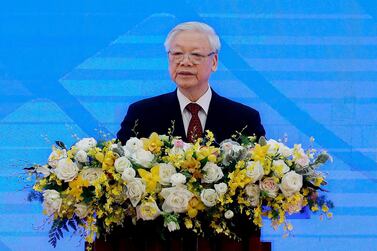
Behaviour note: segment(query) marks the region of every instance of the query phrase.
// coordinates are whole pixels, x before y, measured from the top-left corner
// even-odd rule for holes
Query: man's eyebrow
[[[179,44],[175,44],[174,47],[170,47],[172,48],[176,48],[183,49],[181,48],[186,47],[184,46]],[[193,47],[192,46],[191,51],[198,50],[202,50],[205,48],[199,47]]]

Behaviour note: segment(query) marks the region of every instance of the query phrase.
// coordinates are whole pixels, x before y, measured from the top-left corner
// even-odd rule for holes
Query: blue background
[[[98,137],[101,132],[115,135],[130,103],[143,98],[171,91],[175,88],[167,73],[167,58],[162,45],[167,32],[179,22],[195,20],[202,21],[213,26],[222,39],[219,70],[213,75],[210,83],[218,93],[253,107],[259,110],[269,138],[279,139],[288,136],[288,144],[300,142],[307,146],[310,136],[315,136],[317,148],[328,150],[334,156],[334,163],[325,167],[328,174],[330,198],[335,204],[334,219],[321,221],[318,216],[296,216],[292,219],[295,237],[283,239],[281,231],[274,232],[266,220],[262,235],[263,240],[272,242],[273,250],[377,250],[377,21],[377,5],[374,1],[354,0],[340,1],[329,0],[307,1],[292,0],[260,1],[211,1],[207,0],[179,1],[108,1],[51,1],[8,1],[1,4],[0,15],[0,250],[53,250],[48,243],[47,228],[39,229],[44,220],[41,205],[27,202],[22,180],[18,177],[22,168],[33,163],[45,163],[53,140],[62,140],[69,144],[74,142],[72,135]],[[83,243],[68,234],[64,240],[58,243],[56,250],[83,250]]]

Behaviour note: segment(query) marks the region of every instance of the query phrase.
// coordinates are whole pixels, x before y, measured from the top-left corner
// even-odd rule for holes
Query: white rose
[[[145,186],[139,177],[134,179],[129,181],[126,186],[127,188],[127,193],[126,191],[127,196],[130,200],[132,205],[135,207],[137,206],[145,192]]]
[[[184,152],[183,148],[173,147],[169,150],[169,154],[172,155],[183,155],[184,153]]]
[[[83,179],[88,181],[90,185],[93,185],[95,181],[97,181],[104,173],[102,169],[100,168],[86,168],[82,170],[80,174],[81,175]]]
[[[80,218],[84,218],[86,217],[88,213],[88,209],[89,209],[87,205],[84,203],[78,203],[80,204],[75,204],[75,211],[74,211],[76,215]]]
[[[162,206],[162,210],[165,212],[170,213],[170,212],[181,213],[186,212],[189,202],[193,196],[191,192],[187,190],[185,186],[175,186],[177,187],[163,188],[160,193],[160,194],[165,200]]]
[[[225,194],[226,193],[228,189],[227,184],[222,182],[223,183],[215,184],[214,187],[216,191],[220,196]]]
[[[185,143],[182,139],[173,139],[172,143],[174,147],[181,148],[183,148]]]
[[[287,173],[290,169],[287,164],[286,164],[284,160],[280,159],[278,160],[273,160],[272,165],[275,166],[282,167],[282,172],[283,174]]]
[[[310,161],[308,156],[304,154],[305,155],[301,155],[300,158],[298,158],[294,159],[295,163],[302,167],[304,167],[308,166]]]
[[[254,183],[259,180],[264,176],[264,171],[263,167],[259,161],[250,161],[247,163],[246,174],[247,176],[252,179],[253,184]]]
[[[79,150],[75,155],[75,161],[76,159],[79,163],[80,162],[84,163],[88,161],[88,157],[86,152],[82,150]]]
[[[249,202],[250,200],[251,206],[257,206],[259,203],[260,193],[260,189],[256,184],[250,183],[245,187],[245,192],[248,197]]]
[[[288,157],[292,155],[293,151],[293,150],[281,143],[279,143],[279,147],[278,152],[279,154],[285,157]]]
[[[269,177],[262,180],[259,185],[260,185],[260,189],[266,193],[268,197],[275,198],[277,195],[277,193],[279,189],[278,185],[272,177]]]
[[[228,210],[224,213],[224,217],[227,219],[229,219],[233,218],[234,214],[232,210]]]
[[[172,183],[172,186],[176,186],[178,185],[185,184],[186,180],[186,176],[184,176],[184,175],[180,173],[177,173],[173,174],[170,178],[170,183]]]
[[[279,148],[279,142],[277,142],[277,141],[273,139],[269,139],[266,143],[267,143],[268,146],[269,144],[268,153],[269,154],[273,154],[277,153],[277,152]]]
[[[184,152],[192,146],[192,144],[183,142],[183,140],[179,139],[173,139],[172,144],[173,142],[173,146],[170,150],[170,154],[184,154]]]
[[[220,147],[223,157],[222,164],[225,165],[229,165],[232,161],[240,158],[241,156],[242,158],[243,151],[245,148],[238,143],[234,141],[227,139],[220,143]]]
[[[240,152],[240,151],[244,150],[244,147],[239,145],[232,145],[232,151],[236,153]]]
[[[79,169],[75,163],[70,159],[66,158],[67,159],[62,159],[58,161],[57,167],[55,168],[54,172],[59,179],[64,181],[67,182],[71,181],[77,176]]]
[[[54,213],[59,211],[62,203],[62,200],[60,196],[60,193],[55,190],[45,190],[43,193],[43,202],[44,212],[48,215],[50,215]]]
[[[171,221],[163,225],[166,227],[167,227],[170,232],[172,232],[180,229],[180,227],[178,223],[173,221]]]
[[[157,218],[161,213],[161,212],[157,205],[155,201],[146,201],[148,202],[143,202],[138,206],[136,208],[137,215],[137,219],[148,220],[153,220]]]
[[[267,141],[268,146],[269,144],[268,154],[275,154],[277,153],[285,157],[292,155],[292,149],[291,149],[283,144],[283,143],[275,141],[276,140],[271,139]]]
[[[200,196],[202,201],[207,207],[211,207],[215,206],[218,198],[218,195],[214,189],[203,189]]]
[[[97,141],[93,138],[84,138],[82,139],[75,144],[76,147],[80,150],[82,150],[86,152],[91,148],[95,147],[97,145]]]
[[[230,141],[224,141],[220,143],[220,149],[225,153],[223,154],[228,154],[232,151],[233,147],[233,143]]]
[[[296,193],[297,192],[299,192],[303,184],[303,176],[293,171],[290,171],[283,176],[280,186],[280,190],[283,192],[284,196],[289,197]]]
[[[135,162],[140,165],[146,168],[148,168],[150,167],[153,160],[154,159],[154,155],[149,151],[147,151],[143,149],[138,149],[137,151],[132,154],[132,157]]]
[[[172,144],[173,142],[174,147],[181,148],[184,150],[185,150],[189,149],[192,145],[191,143],[187,143],[185,142],[181,139],[173,139]]]
[[[220,148],[224,153],[224,154],[228,155],[233,153],[237,153],[245,148],[240,145],[240,144],[234,141],[230,140],[224,140],[224,141],[220,143]]]
[[[163,185],[169,185],[171,180],[170,180],[172,175],[176,173],[176,171],[175,167],[171,164],[170,163],[168,164],[162,163],[160,164],[159,165],[159,171],[160,183]]]
[[[59,160],[67,158],[67,151],[64,149],[57,149],[54,147],[53,146],[53,150],[49,156],[48,161],[49,166],[53,167],[51,168],[56,168]]]
[[[132,154],[138,150],[141,149],[143,149],[143,142],[139,139],[135,137],[131,137],[126,143],[124,147],[124,150],[130,152],[128,153]]]
[[[122,146],[122,148],[124,152],[124,156],[128,158],[131,158],[132,157],[132,153],[124,146]]]
[[[120,145],[116,144],[111,144],[109,148],[110,151],[112,151],[118,148]]]
[[[203,182],[201,183],[212,183],[216,182],[222,178],[224,176],[222,171],[220,167],[215,164],[211,162],[207,162],[205,166],[204,166],[202,170],[204,173],[204,174],[201,181]]]
[[[300,144],[295,144],[297,145],[294,145],[293,155],[293,159],[295,163],[302,167],[308,166],[309,164],[309,158],[305,153],[303,149],[302,149]]]
[[[122,175],[122,179],[125,181],[129,181],[136,177],[136,171],[131,167],[129,167],[124,169]]]
[[[123,172],[125,168],[129,168],[133,166],[132,165],[130,161],[127,157],[120,157],[116,159],[114,163],[115,170],[119,173],[121,173]]]
[[[41,166],[42,165],[37,165],[35,169],[36,172],[39,173],[43,174],[45,178],[46,177],[49,176],[51,172],[47,165]]]

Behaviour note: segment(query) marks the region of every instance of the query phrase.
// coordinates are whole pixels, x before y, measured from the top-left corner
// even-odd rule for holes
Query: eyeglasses
[[[198,53],[186,53],[180,52],[168,51],[169,59],[170,60],[175,63],[179,63],[183,61],[186,55],[187,55],[188,59],[191,63],[196,65],[201,64],[206,57],[209,57],[215,54],[215,52],[212,52],[206,55],[205,55]]]

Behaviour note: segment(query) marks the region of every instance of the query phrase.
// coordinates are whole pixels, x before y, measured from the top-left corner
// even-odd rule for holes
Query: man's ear
[[[215,53],[212,58],[212,62],[210,63],[212,63],[212,67],[211,68],[212,72],[215,72],[217,70],[218,64],[218,53]]]

